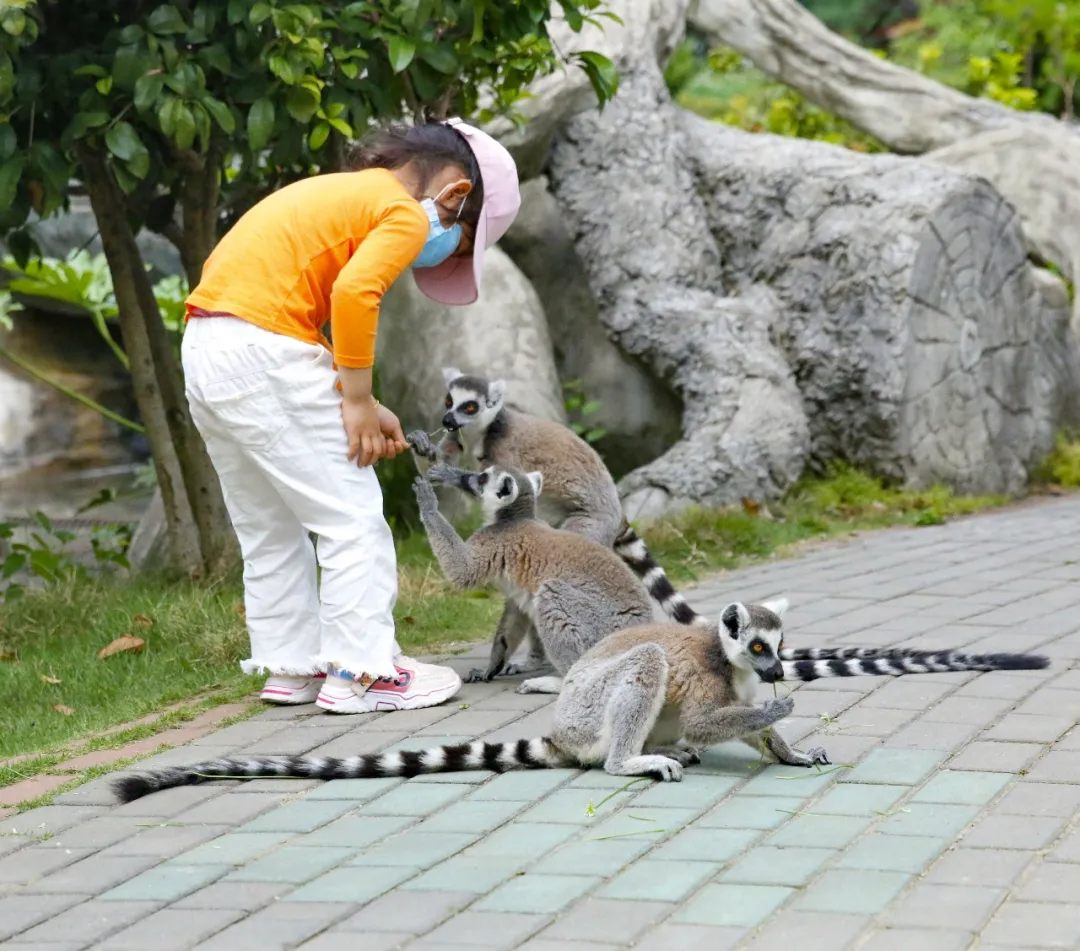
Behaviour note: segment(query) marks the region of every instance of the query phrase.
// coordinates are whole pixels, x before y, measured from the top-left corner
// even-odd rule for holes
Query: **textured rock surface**
[[[560,379],[581,380],[586,398],[600,402],[598,411],[588,417],[589,424],[604,428],[608,434],[597,445],[612,472],[618,476],[657,457],[680,438],[682,407],[677,397],[611,341],[599,320],[597,304],[560,208],[548,189],[546,177],[541,176],[523,185],[523,208],[501,245],[529,279],[544,307]]]
[[[810,421],[814,462],[842,458],[921,485],[941,479],[966,492],[1022,491],[1031,467],[1050,448],[1057,426],[1076,418],[1076,395],[1080,390],[1080,363],[1065,300],[1047,287],[1029,262],[1021,224],[1013,208],[985,181],[925,163],[888,156],[863,156],[819,143],[749,136],[683,113],[679,120],[707,199],[708,216],[723,259],[725,280],[738,289],[765,281],[779,297],[785,319],[777,337],[797,378]]]
[[[380,378],[380,398],[397,412],[406,428],[435,428],[442,415],[445,386],[441,370],[447,366],[507,381],[509,402],[525,411],[564,422],[564,405],[552,354],[552,346],[540,301],[524,275],[502,251],[495,247],[487,252],[480,300],[468,307],[449,307],[437,304],[421,294],[408,274],[396,283],[384,299],[377,338],[377,362]]]
[[[776,311],[768,293],[760,291],[743,300],[725,299],[720,278],[721,252],[711,233],[707,207],[698,192],[678,114],[655,67],[624,74],[618,98],[601,113],[585,113],[572,120],[552,150],[552,183],[598,301],[600,319],[620,348],[641,360],[657,378],[669,384],[684,401],[683,439],[664,455],[628,475],[620,487],[630,519],[645,519],[692,502],[716,505],[735,503],[743,496],[766,497],[780,494],[801,472],[808,447],[808,427],[793,376],[769,338]]]

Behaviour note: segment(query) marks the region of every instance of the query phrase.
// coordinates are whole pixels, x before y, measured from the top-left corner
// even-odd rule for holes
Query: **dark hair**
[[[479,166],[464,136],[445,124],[435,121],[413,126],[395,125],[383,128],[353,146],[348,163],[352,170],[371,168],[398,169],[412,162],[425,185],[435,174],[451,163],[460,166],[472,183],[472,189],[465,202],[460,216],[463,223],[476,227],[484,198],[483,182]]]

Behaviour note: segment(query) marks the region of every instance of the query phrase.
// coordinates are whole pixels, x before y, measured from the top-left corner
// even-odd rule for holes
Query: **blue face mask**
[[[443,263],[452,255],[459,245],[462,235],[461,225],[456,222],[449,228],[443,226],[440,219],[437,198],[425,198],[421,202],[430,222],[429,235],[422,250],[411,266],[415,268],[431,268]]]

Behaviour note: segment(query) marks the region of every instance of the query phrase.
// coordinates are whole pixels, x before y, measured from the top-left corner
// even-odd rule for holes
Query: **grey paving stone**
[[[98,900],[91,900],[71,907],[19,935],[19,941],[35,945],[39,942],[58,941],[81,941],[84,945],[96,943],[156,911],[160,906],[159,902],[145,901],[105,902]]]
[[[311,903],[295,904],[279,902],[268,906],[226,928],[199,945],[199,951],[283,951],[296,947],[306,939],[323,931],[350,913],[355,908],[345,903]]]
[[[231,872],[228,877],[229,882],[255,881],[276,883],[281,882],[300,884],[306,882],[327,871],[341,866],[357,851],[353,848],[326,846],[314,847],[284,846]]]
[[[678,923],[750,928],[758,925],[795,894],[795,888],[773,885],[755,885],[731,883],[708,884],[693,898],[677,910],[670,920]]]
[[[719,882],[803,887],[823,866],[836,857],[836,850],[823,848],[759,846],[746,852],[717,878]],[[653,863],[641,862],[631,867],[630,873]]]
[[[889,748],[919,750],[932,750],[953,753],[964,747],[980,730],[980,726],[958,722],[943,722],[930,720],[924,716],[918,718],[891,736],[884,739],[883,746]]]
[[[1017,948],[1074,948],[1080,941],[1080,916],[1075,913],[1063,914],[1059,905],[1010,901],[1001,906],[980,935],[985,946],[994,944]]]
[[[163,859],[178,855],[230,831],[227,825],[172,826],[170,825],[144,829],[134,836],[126,838],[107,848],[102,854],[113,856],[136,855],[153,855]]]
[[[656,901],[635,900],[631,902],[594,898],[584,900],[540,934],[545,938],[567,941],[587,941],[625,946],[633,941],[655,922],[667,916],[673,909],[672,905]]]
[[[327,801],[301,801],[288,803],[261,815],[239,827],[240,832],[288,832],[297,833],[310,832],[329,823],[356,808],[354,803],[331,800]]]
[[[1031,714],[1051,716],[1065,716],[1080,720],[1080,692],[1073,690],[1059,690],[1050,685],[1038,688],[1033,694],[1016,708],[1016,714]]]
[[[1051,743],[1059,739],[1073,726],[1075,721],[1068,717],[1021,714],[1008,714],[985,734],[986,740],[1043,743]]]
[[[1034,743],[1012,742],[973,742],[966,747],[950,761],[949,768],[955,770],[977,770],[1010,773],[1019,773],[1024,770],[1047,749],[1044,745]]]
[[[367,935],[373,932],[406,932],[410,935],[422,934],[434,928],[448,918],[462,911],[475,901],[476,895],[465,892],[425,892],[421,898],[415,892],[393,891],[371,902],[359,911],[336,924],[332,930],[353,933],[362,933],[365,949],[367,945]]]
[[[294,837],[291,844],[304,847],[333,846],[348,846],[358,849],[374,844],[415,823],[415,817],[401,816],[368,816],[350,813],[305,835]],[[281,833],[288,836],[293,833]]]
[[[244,912],[250,912],[269,905],[281,896],[296,887],[290,883],[240,882],[228,882],[219,880],[184,897],[169,907],[177,909],[233,909]]]
[[[243,911],[231,909],[190,909],[182,911],[169,909],[163,909],[106,939],[96,947],[95,951],[143,951],[149,948],[159,951],[186,951],[243,916]]]
[[[84,900],[82,895],[63,894],[37,895],[23,893],[0,898],[0,940],[22,933],[41,922],[52,918]]]
[[[102,814],[103,808],[91,805],[51,805],[30,810],[4,819],[0,825],[5,834],[41,836],[47,834],[56,834],[80,823],[86,822]]]
[[[102,902],[140,902],[147,901],[170,902],[182,897],[220,878],[230,870],[227,866],[198,865],[192,866],[166,864],[154,867],[103,893],[98,900]]]
[[[245,787],[237,787],[245,792],[227,792],[208,801],[197,805],[180,813],[172,818],[171,822],[189,825],[211,824],[216,825],[240,825],[281,805],[287,797],[282,793],[263,793],[253,792]]]
[[[1023,883],[1014,894],[1015,899],[1023,902],[1062,903],[1074,906],[1080,893],[1080,865],[1044,862],[1037,865],[1026,875]],[[1075,915],[1075,906],[1071,911]]]
[[[845,951],[853,946],[860,934],[871,920],[865,916],[789,909],[781,912],[768,921],[757,937],[746,946],[747,951],[790,951],[794,948],[810,948],[816,951]]]
[[[889,928],[873,931],[866,942],[860,946],[860,951],[910,951],[917,948],[921,951],[966,951],[971,942],[972,932],[940,929]]]
[[[664,923],[648,932],[634,945],[635,951],[732,951],[747,933],[747,929],[740,927],[726,927],[691,925],[672,923]]]
[[[0,884],[20,885],[33,882],[67,866],[71,865],[91,854],[91,849],[71,849],[51,847],[46,843],[24,848],[0,860]]]
[[[364,903],[388,892],[416,874],[416,870],[403,867],[344,867],[330,870],[285,896],[283,903],[329,903],[336,902],[350,904]]]
[[[115,817],[104,815],[73,826],[49,839],[49,843],[55,846],[67,848],[84,848],[99,849],[107,847],[133,835],[143,832],[146,827],[146,821],[138,817]]]
[[[198,805],[225,793],[230,787],[211,784],[197,786],[179,787],[157,792],[114,809],[109,815],[114,816],[126,816],[157,817],[163,819],[169,819]],[[139,767],[148,769],[157,768],[157,765],[151,765],[151,760],[140,762]],[[168,751],[174,754],[184,751],[182,747]],[[181,760],[180,766],[189,760]],[[164,765],[178,765],[174,763]]]
[[[953,849],[941,858],[930,870],[925,877],[925,882],[955,885],[991,886],[1004,888],[1016,881],[1035,855],[1035,851],[975,850]]]
[[[885,916],[884,920],[889,926],[978,931],[994,912],[1006,894],[1006,889],[984,886],[946,885],[934,883],[920,883],[905,895]]]
[[[989,815],[980,820],[965,836],[961,843],[962,848],[977,848],[1030,850],[1048,847],[1056,838],[1067,822],[1063,818],[1042,816],[998,815]]]
[[[467,910],[458,915],[454,916],[425,936],[426,946],[430,949],[463,945],[475,948],[496,948],[513,947],[540,931],[551,919],[548,915],[512,913],[507,912]]]
[[[288,726],[272,734],[240,747],[240,754],[245,755],[301,755],[306,754],[334,738],[347,732],[350,728],[348,724],[339,723],[331,727],[315,729],[302,725]]]
[[[341,932],[319,934],[297,946],[302,951],[358,951],[356,935]],[[395,951],[411,941],[412,936],[406,933],[384,933],[368,933],[363,940],[363,951]]]
[[[826,871],[815,880],[794,903],[794,907],[799,910],[870,916],[880,913],[912,879],[908,872],[886,871],[867,869],[832,869]]]
[[[1033,767],[1027,774],[1027,779],[1033,782],[1049,782],[1080,783],[1080,751],[1062,751],[1052,750],[1037,763]]]
[[[98,895],[156,865],[160,859],[154,856],[124,856],[110,857],[99,854],[92,854],[78,862],[26,886],[25,893],[49,893],[79,895]]]

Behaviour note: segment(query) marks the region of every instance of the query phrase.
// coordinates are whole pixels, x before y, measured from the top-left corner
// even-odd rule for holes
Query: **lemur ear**
[[[772,612],[779,618],[783,618],[789,606],[788,597],[783,596],[769,601],[762,602],[760,606]]]
[[[721,613],[721,623],[731,637],[735,638],[750,625],[750,615],[745,606],[739,602],[734,602],[727,605]]]
[[[543,477],[541,471],[535,471],[527,474],[528,481],[532,484],[534,496],[538,498],[541,493],[543,485]]]
[[[489,385],[488,390],[487,401],[489,406],[494,406],[502,402],[506,393],[506,385],[504,380],[494,380]]]
[[[443,367],[442,372],[445,385],[449,386],[452,383],[457,379],[464,375],[460,370],[452,367]]]
[[[516,495],[516,486],[513,476],[506,474],[500,478],[496,493],[497,498],[502,499],[508,498]]]

